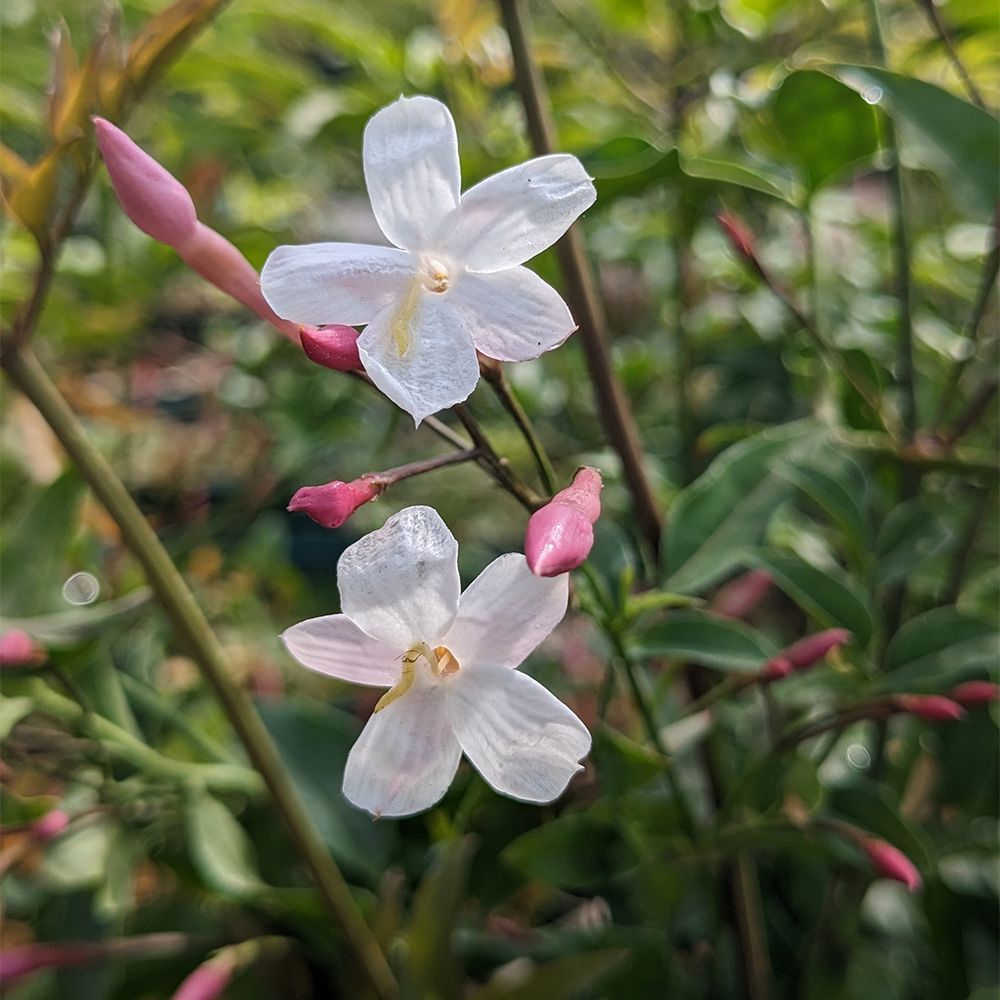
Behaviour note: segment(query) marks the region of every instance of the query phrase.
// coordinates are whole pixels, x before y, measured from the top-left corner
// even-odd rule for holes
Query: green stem
[[[502,404],[514,421],[530,450],[536,465],[543,488],[549,496],[555,493],[557,482],[554,470],[546,450],[525,410],[507,381],[502,365],[497,362],[482,365],[483,374]]]
[[[83,476],[120,529],[124,541],[142,565],[152,587],[179,636],[213,690],[256,770],[262,777],[302,859],[310,869],[332,917],[342,933],[371,992],[382,999],[395,995],[396,982],[385,958],[356,905],[349,888],[299,800],[275,746],[247,694],[232,681],[223,650],[189,589],[150,525],[108,463],[88,439],[83,427],[33,354],[27,348],[5,352],[1,364],[11,380],[38,409]]]
[[[612,365],[607,343],[607,321],[586,256],[581,231],[573,225],[554,247],[567,285],[567,296],[574,316],[579,325],[579,334],[593,387],[600,420],[611,443],[621,459],[623,474],[632,497],[639,529],[654,553],[658,550],[661,528],[661,516],[647,474],[635,418]],[[556,148],[549,101],[544,81],[533,60],[524,15],[517,0],[498,0],[512,51],[516,83],[519,90],[533,147],[537,155],[552,154]]]
[[[203,764],[177,760],[164,756],[133,735],[102,716],[87,710],[54,691],[39,679],[30,680],[25,689],[38,711],[69,726],[100,743],[112,755],[150,776],[181,784],[201,784],[214,791],[245,794],[255,798],[265,790],[259,776],[248,768],[230,764]]]

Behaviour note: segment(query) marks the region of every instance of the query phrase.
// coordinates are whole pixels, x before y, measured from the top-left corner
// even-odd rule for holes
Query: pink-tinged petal
[[[892,879],[903,883],[911,893],[921,887],[922,879],[915,865],[903,852],[887,842],[876,838],[864,837],[859,842],[880,877]]]
[[[360,369],[361,363],[357,345],[358,333],[353,327],[337,324],[320,327],[303,327],[300,331],[300,340],[305,354],[314,363],[333,370],[345,372]]]
[[[365,128],[363,144],[364,173],[373,211],[385,237],[397,247],[409,250],[427,249],[442,220],[460,204],[460,168],[455,125],[448,108],[433,98],[419,96],[412,98],[403,97],[374,114]]]
[[[476,387],[480,374],[478,358],[468,329],[461,314],[450,306],[450,295],[428,292],[416,285],[400,300],[381,313],[367,326],[358,341],[359,354],[366,372],[378,388],[419,424],[425,417],[466,399]]]
[[[429,672],[422,662],[415,667],[415,683],[409,690],[372,715],[348,756],[344,774],[343,793],[350,802],[376,816],[398,817],[411,815],[430,808],[445,794],[455,775],[461,756],[461,750],[449,723],[442,685],[429,679]]]
[[[552,802],[563,793],[573,775],[582,769],[580,762],[590,750],[591,740],[588,730],[569,708],[528,675],[504,667],[478,665],[463,667],[445,683],[449,719],[463,751],[486,781],[498,792],[523,801],[541,803]]]
[[[426,642],[433,646],[448,632],[458,611],[460,584],[457,562],[458,544],[438,513],[430,507],[416,506],[404,509],[389,519],[383,527],[363,537],[344,552],[338,564],[338,578],[343,612],[364,631],[402,652],[416,642]]]
[[[513,668],[518,666],[552,631],[565,615],[568,602],[568,578],[543,579],[531,573],[523,556],[519,554],[504,554],[489,564],[461,596],[458,613],[454,624],[441,643],[452,651],[463,668],[483,663]]]
[[[318,672],[352,683],[381,687],[391,687],[399,680],[401,673],[401,655],[406,645],[387,645],[369,636],[343,613],[309,619],[290,627],[280,636],[290,654],[302,665]]]
[[[1000,700],[1000,686],[992,682],[983,680],[974,680],[960,684],[948,693],[947,697],[953,701],[965,707],[972,707],[985,704],[989,704]]]
[[[350,482],[334,481],[318,486],[301,487],[293,496],[287,507],[289,511],[300,511],[306,513],[313,521],[327,528],[337,528],[346,522],[357,509],[378,497],[385,488],[370,477],[363,477]]]
[[[197,222],[195,207],[188,191],[161,165],[138,146],[122,131],[103,118],[95,117],[93,121],[98,144],[122,210],[138,228],[160,242],[177,249],[191,237]]]
[[[260,275],[261,291],[271,308],[280,316],[295,323],[312,325],[339,324],[353,326],[370,322],[379,312],[400,299],[415,273],[415,259],[403,251],[393,248],[341,243],[319,243],[299,246],[278,246],[268,258]]]
[[[965,709],[958,703],[941,695],[928,695],[905,694],[896,696],[895,701],[899,710],[926,720],[934,722],[947,721],[957,721],[966,715]]]
[[[529,269],[518,266],[497,273],[483,274],[467,272],[459,276],[454,287],[448,294],[451,305],[461,313],[477,349],[489,357],[502,361],[523,361],[532,359],[562,344],[577,327],[566,304],[555,290]]]
[[[466,192],[452,217],[443,222],[439,236],[447,254],[471,270],[492,273],[522,264],[549,247],[562,236],[577,217],[594,203],[596,196],[594,185],[578,159],[572,155],[556,154],[534,159],[491,176]]]
[[[176,249],[186,264],[207,281],[260,316],[295,343],[299,343],[299,324],[279,317],[266,301],[262,293],[257,272],[238,249],[221,234],[199,222],[195,226],[189,238]]]

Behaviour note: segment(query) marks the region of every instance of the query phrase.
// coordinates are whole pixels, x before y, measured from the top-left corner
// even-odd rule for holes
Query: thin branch
[[[598,412],[606,434],[621,459],[624,477],[632,497],[639,529],[653,551],[658,550],[662,519],[647,474],[635,419],[612,365],[607,343],[607,321],[586,256],[581,231],[573,225],[555,246],[567,287],[567,294],[574,316],[579,324],[579,334],[594,389]],[[536,154],[545,155],[556,151],[555,135],[545,83],[533,60],[524,16],[517,0],[498,0],[512,51],[516,82],[521,96],[530,137]]]
[[[917,4],[925,15],[936,35],[944,47],[953,66],[958,76],[962,82],[972,102],[985,111],[986,106],[981,94],[973,81],[952,40],[951,35],[941,17],[934,0],[917,0]]]

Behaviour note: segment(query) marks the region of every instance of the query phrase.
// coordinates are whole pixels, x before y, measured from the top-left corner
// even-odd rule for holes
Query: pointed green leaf
[[[676,614],[644,631],[637,639],[634,653],[648,657],[665,656],[729,671],[755,671],[778,650],[763,636],[744,623],[703,612],[691,611]]]

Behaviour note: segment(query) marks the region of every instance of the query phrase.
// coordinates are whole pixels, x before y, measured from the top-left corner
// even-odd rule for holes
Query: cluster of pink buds
[[[554,495],[550,502],[532,514],[527,526],[525,541],[525,556],[532,572],[541,577],[554,577],[579,567],[588,557],[594,541],[593,527],[601,513],[600,494],[603,484],[600,473],[595,468],[585,467],[578,470],[570,486]]]
[[[796,671],[807,670],[827,657],[830,653],[851,640],[852,636],[848,629],[834,628],[807,636],[788,647],[766,662],[761,670],[760,681],[769,682],[781,679]]]
[[[262,296],[257,272],[238,249],[222,235],[199,221],[190,193],[173,175],[132,141],[125,133],[103,118],[95,117],[94,122],[98,144],[121,208],[135,225],[154,239],[173,248],[187,264],[207,281],[250,309],[295,343],[301,343],[310,358],[325,367],[346,371],[361,367],[356,345],[357,334],[352,328],[339,326],[328,329],[305,328],[277,316]]]

